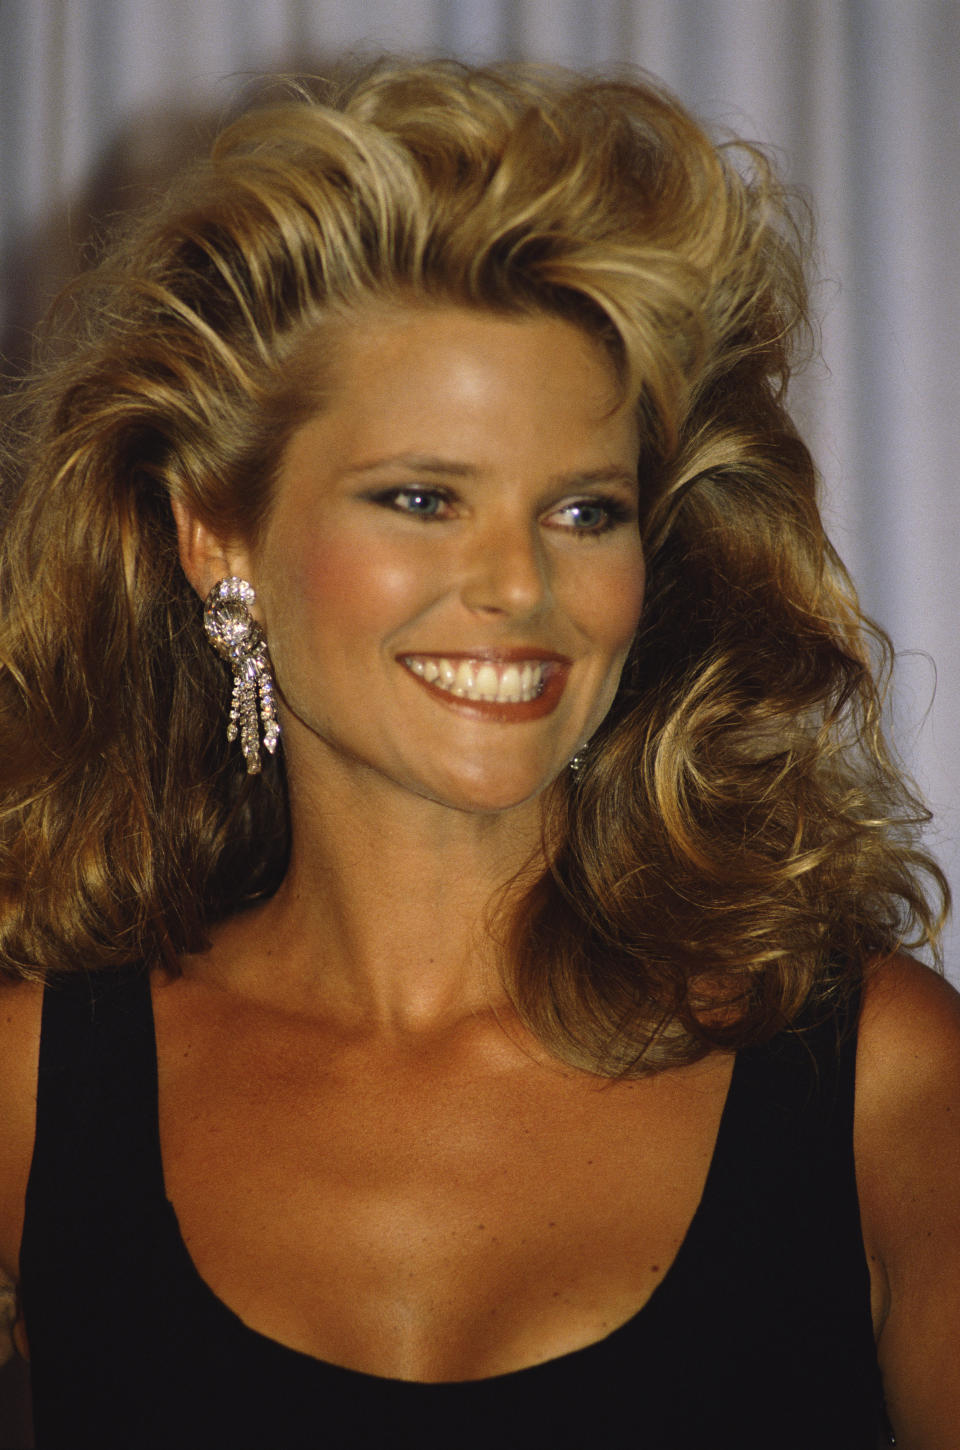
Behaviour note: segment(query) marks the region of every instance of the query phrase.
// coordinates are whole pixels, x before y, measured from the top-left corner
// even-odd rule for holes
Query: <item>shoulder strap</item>
[[[45,989],[42,1019],[35,1146],[27,1192],[21,1256],[21,1287],[35,1383],[43,1378],[47,1364],[68,1350],[76,1360],[78,1344],[99,1333],[98,1314],[109,1286],[131,1273],[140,1229],[162,1212],[165,1203],[156,1110],[156,1062],[148,975],[140,968],[125,973],[83,974],[55,979]]]
[[[739,1054],[701,1205],[669,1275],[643,1314],[644,1350],[655,1376],[667,1383],[676,1370],[678,1343],[697,1366],[697,1391],[703,1415],[701,1443],[708,1444],[710,1426],[726,1423],[729,1443],[747,1450],[762,1445],[872,1446],[878,1422],[880,1390],[870,1312],[869,1273],[861,1235],[853,1150],[853,1117],[856,1050],[856,1002],[849,1007],[809,1020]],[[685,1412],[695,1421],[696,1407]]]
[[[148,974],[139,967],[120,973],[78,974],[53,980],[45,989],[41,1031],[35,1151],[28,1190],[28,1211],[43,1213],[44,1203],[55,1202],[58,1222],[63,1223],[64,1194],[93,1188],[97,1179],[116,1180],[118,1163],[125,1165],[125,1177],[140,1169],[147,1177],[142,1186],[152,1192],[162,1180],[157,1134],[156,1060]]]
[[[21,1287],[31,1362],[37,1445],[85,1450],[149,1443],[128,1431],[137,1407],[126,1402],[141,1393],[134,1372],[138,1357],[159,1365],[157,1294],[170,1275],[163,1250],[169,1234],[157,1119],[156,1056],[148,973],[138,966],[121,973],[78,974],[53,980],[46,988],[42,1016],[35,1151],[28,1184],[21,1256]]]

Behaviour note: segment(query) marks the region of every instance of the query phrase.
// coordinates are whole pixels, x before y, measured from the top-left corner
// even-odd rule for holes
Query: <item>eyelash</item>
[[[432,513],[421,512],[411,508],[400,508],[398,501],[403,498],[413,499],[436,500],[443,504],[452,502],[451,496],[446,490],[438,488],[420,488],[411,486],[382,490],[369,496],[371,501],[381,506],[423,521],[432,522],[442,519],[440,512]]]
[[[620,499],[610,496],[594,496],[582,499],[576,499],[562,506],[561,512],[577,510],[590,511],[600,511],[604,516],[600,523],[568,531],[584,537],[596,537],[607,533],[625,524],[634,522],[636,513]]]
[[[635,512],[618,497],[599,495],[572,500],[562,506],[557,512],[600,510],[604,516],[600,523],[581,528],[570,528],[565,531],[584,537],[597,537],[635,520]],[[383,490],[369,496],[371,502],[425,522],[441,522],[444,516],[440,511],[430,513],[400,506],[400,499],[436,500],[439,504],[452,504],[454,498],[447,490],[440,488],[422,488],[407,486]]]

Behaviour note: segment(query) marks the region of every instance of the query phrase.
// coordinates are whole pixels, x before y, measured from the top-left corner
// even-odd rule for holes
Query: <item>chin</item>
[[[438,804],[472,814],[498,814],[527,806],[539,798],[560,772],[550,775],[537,774],[536,779],[519,779],[515,776],[507,780],[502,775],[457,782],[452,781],[423,790],[423,794]]]

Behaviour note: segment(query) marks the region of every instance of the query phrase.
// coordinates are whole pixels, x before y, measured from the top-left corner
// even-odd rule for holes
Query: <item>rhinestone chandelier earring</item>
[[[246,580],[233,576],[220,580],[209,593],[204,607],[204,624],[207,635],[215,650],[230,663],[233,674],[233,688],[226,738],[231,742],[239,738],[249,775],[261,772],[260,729],[262,721],[263,745],[272,755],[280,738],[280,727],[275,715],[271,666],[263,632],[251,613],[256,593]]]

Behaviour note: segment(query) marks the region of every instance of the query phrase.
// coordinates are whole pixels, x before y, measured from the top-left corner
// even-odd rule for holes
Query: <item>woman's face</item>
[[[301,774],[338,770],[462,810],[487,813],[516,806],[541,792],[596,729],[609,709],[641,610],[645,571],[637,525],[636,428],[630,409],[617,405],[616,379],[603,350],[572,325],[556,319],[515,320],[452,307],[384,312],[349,324],[340,352],[328,407],[294,434],[281,462],[274,500],[257,546],[231,563],[254,584],[281,696],[281,716],[292,789]]]

